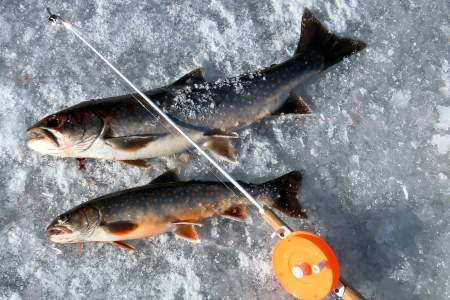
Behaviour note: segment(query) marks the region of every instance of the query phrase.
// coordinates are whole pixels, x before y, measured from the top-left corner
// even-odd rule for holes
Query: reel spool
[[[289,234],[278,242],[273,252],[272,259],[273,267],[276,278],[284,289],[295,297],[305,300],[317,300],[325,298],[329,294],[336,289],[339,283],[340,272],[337,258],[330,246],[326,242],[316,235],[309,232],[301,231],[297,231]]]

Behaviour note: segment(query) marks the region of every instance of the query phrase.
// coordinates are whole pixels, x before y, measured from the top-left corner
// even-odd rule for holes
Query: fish
[[[207,181],[180,181],[175,171],[168,170],[148,184],[143,186],[120,191],[93,199],[71,209],[55,218],[47,228],[47,235],[49,240],[56,243],[71,243],[100,242],[111,243],[120,248],[131,250],[135,249],[127,241],[156,236],[163,233],[171,232],[177,236],[193,242],[201,241],[196,228],[202,225],[197,222],[215,216],[220,216],[244,222],[247,218],[247,210],[248,200],[235,188],[221,182]],[[305,218],[306,214],[297,198],[301,185],[302,173],[298,171],[293,171],[263,184],[255,184],[241,183],[245,189],[255,197],[257,201],[267,207],[272,207],[291,217],[298,218]]]
[[[282,114],[303,114],[311,112],[307,102],[295,91],[313,76],[340,62],[345,58],[366,48],[367,44],[363,41],[338,36],[328,31],[313,14],[306,8],[302,16],[300,41],[292,57],[282,62],[263,69],[229,78],[207,82],[203,69],[199,68],[183,76],[171,84],[144,92],[153,101],[186,133],[197,143],[210,150],[217,158],[229,161],[236,161],[236,152],[233,141],[239,137],[238,131],[265,118]],[[191,146],[186,139],[179,134],[175,134],[170,124],[159,116],[150,116],[151,109],[138,102],[143,100],[136,93],[121,96],[85,101],[46,117],[29,128],[26,134],[26,143],[28,147],[42,154],[63,157],[106,159],[122,161],[132,164],[146,166],[145,161],[157,157],[164,157],[186,153]]]

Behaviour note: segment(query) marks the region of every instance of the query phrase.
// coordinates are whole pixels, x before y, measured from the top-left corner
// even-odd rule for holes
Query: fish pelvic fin
[[[291,114],[307,114],[312,113],[312,111],[310,107],[307,103],[303,98],[303,97],[295,95],[296,94],[291,93],[284,104],[277,110],[276,111],[272,113],[272,115]]]
[[[366,43],[362,41],[354,39],[338,37],[338,36],[328,31],[312,13],[309,9],[305,8],[304,11],[301,23],[301,34],[299,43],[295,52],[295,55],[303,54],[309,51],[315,51],[320,53],[324,57],[325,65],[323,69],[325,69],[341,61],[346,57],[356,53],[367,47]]]
[[[278,198],[277,196],[272,204],[273,208],[274,208],[291,217],[300,218],[306,218],[307,216],[302,207],[297,197],[299,190],[301,187],[302,177],[302,173],[298,171],[294,171],[268,182],[264,183],[263,185],[272,190],[275,190],[278,194]]]
[[[139,159],[137,160],[122,160],[121,162],[131,166],[142,168],[149,168],[153,165],[152,164],[150,160]]]
[[[164,183],[177,182],[179,181],[178,174],[176,170],[167,170],[167,171],[163,173],[151,181],[150,183],[154,184],[159,183]]]
[[[247,221],[248,216],[247,212],[246,207],[245,205],[238,205],[230,208],[221,214],[222,217],[228,218],[233,220],[238,221],[244,222]]]
[[[206,143],[206,147],[221,158],[230,162],[232,162],[236,161],[236,153],[235,148],[233,144],[230,140],[230,138],[218,137],[211,137]]]
[[[175,227],[173,231],[174,234],[186,240],[191,242],[198,243],[201,241],[199,237],[198,233],[194,226],[198,226],[200,224],[194,224],[186,222],[179,222],[173,224]]]
[[[111,244],[116,247],[121,249],[133,252],[136,251],[136,248],[133,246],[123,241],[115,241],[111,242]]]

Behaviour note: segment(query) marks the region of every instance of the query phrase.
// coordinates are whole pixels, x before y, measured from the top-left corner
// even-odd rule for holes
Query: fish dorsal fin
[[[130,221],[115,221],[117,222],[113,222],[107,223],[102,225],[106,230],[115,235],[122,236],[122,235],[126,235],[137,229],[138,226],[139,225]]]
[[[177,172],[174,170],[168,170],[151,181],[152,185],[154,183],[163,183],[178,182],[179,180]]]
[[[221,214],[223,217],[231,219],[237,221],[246,221],[248,217],[247,211],[245,205],[238,205],[230,208]]]
[[[272,115],[291,114],[308,114],[312,112],[311,108],[309,106],[303,97],[295,95],[296,94],[291,93],[283,105],[277,110],[272,113]]]
[[[174,224],[175,228],[173,231],[174,234],[182,238],[192,242],[200,242],[200,239],[198,233],[195,228],[193,224],[185,223],[177,223],[179,224]]]
[[[174,82],[172,85],[184,85],[197,84],[204,83],[207,81],[204,77],[204,71],[202,68],[198,68],[183,76]]]
[[[131,251],[135,251],[136,249],[135,247],[123,241],[115,241],[111,242],[111,244],[116,247],[121,249]]]

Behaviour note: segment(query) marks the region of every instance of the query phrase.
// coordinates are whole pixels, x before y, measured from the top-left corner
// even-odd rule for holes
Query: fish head
[[[88,109],[68,109],[48,116],[35,124],[27,130],[26,137],[26,143],[28,147],[42,154],[64,157],[83,157],[83,153],[90,147],[101,133],[103,129],[104,125],[103,119]]]
[[[82,206],[71,210],[59,216],[55,219],[52,222],[47,228],[47,235],[49,240],[56,243],[77,243],[89,240],[89,237],[100,227],[101,219],[100,211],[96,208],[91,206]]]

